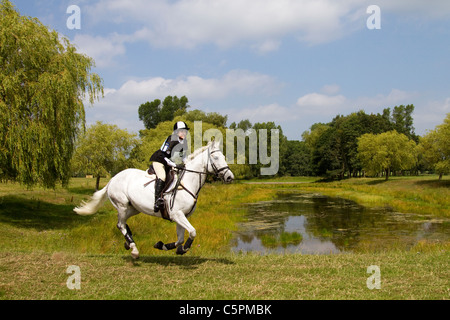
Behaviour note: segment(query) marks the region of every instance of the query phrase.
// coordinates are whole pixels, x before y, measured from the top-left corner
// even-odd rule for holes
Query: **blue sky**
[[[90,107],[86,107],[88,125],[100,120],[136,132],[144,127],[138,118],[138,107],[142,102],[164,99],[167,95],[188,96],[191,108],[228,115],[228,124],[248,118],[252,123],[273,121],[282,126],[283,132],[290,140],[300,140],[303,132],[316,122],[329,122],[337,114],[346,114],[363,109],[368,113],[381,113],[384,108],[404,104],[415,104],[414,122],[417,134],[421,134],[441,123],[450,109],[450,1],[446,0],[378,0],[373,1],[355,0],[139,0],[132,1],[117,0],[12,0],[21,14],[37,17],[46,25],[69,38],[80,51],[94,58],[96,62],[95,72],[104,79],[105,97]],[[366,12],[369,5],[377,5],[380,9],[381,29],[368,30],[366,23],[371,14]],[[66,27],[70,15],[66,11],[71,4],[80,7],[81,29],[70,30]]]

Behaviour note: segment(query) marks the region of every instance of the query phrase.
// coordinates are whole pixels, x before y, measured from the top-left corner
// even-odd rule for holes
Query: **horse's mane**
[[[208,145],[202,147],[196,150],[191,154],[187,157],[187,161],[191,161],[200,154],[204,152],[205,150],[211,146],[212,142],[212,141],[208,143]]]

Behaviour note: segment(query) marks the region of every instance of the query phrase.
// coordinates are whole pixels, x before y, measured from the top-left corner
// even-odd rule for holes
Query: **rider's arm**
[[[172,161],[166,157],[164,159],[168,165],[172,167],[176,167],[177,165]]]

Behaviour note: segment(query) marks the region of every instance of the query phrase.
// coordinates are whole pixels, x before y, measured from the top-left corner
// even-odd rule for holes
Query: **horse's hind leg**
[[[126,222],[130,217],[135,215],[139,213],[139,212],[129,205],[126,209],[118,208],[118,222],[117,226],[118,228],[124,236],[125,240],[125,247],[127,250],[132,249],[131,254],[134,259],[139,259],[139,252],[134,241],[132,237],[132,233],[129,227]]]

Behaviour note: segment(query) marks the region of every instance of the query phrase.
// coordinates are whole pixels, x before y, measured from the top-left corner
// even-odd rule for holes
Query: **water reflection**
[[[432,241],[450,241],[450,224],[448,219],[434,219],[429,217],[412,214],[396,213],[384,208],[368,209],[346,199],[328,197],[316,194],[280,193],[276,200],[248,205],[246,221],[242,223],[232,242],[232,250],[236,252],[244,251],[321,254],[325,254],[359,250],[368,250],[392,247],[405,248],[411,247],[420,240],[425,239]]]

